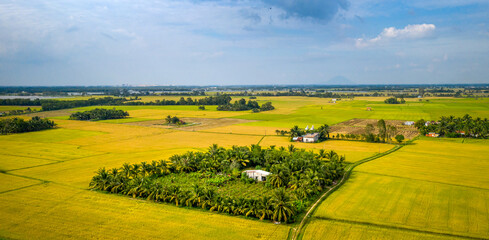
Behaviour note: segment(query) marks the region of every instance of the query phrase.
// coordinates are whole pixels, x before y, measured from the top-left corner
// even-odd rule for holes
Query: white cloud
[[[355,43],[356,47],[360,48],[367,47],[373,45],[387,42],[391,40],[398,39],[417,39],[424,38],[429,36],[433,33],[436,28],[435,24],[418,24],[414,25],[409,25],[401,29],[397,29],[394,27],[385,28],[377,37],[370,39],[360,38],[356,39]]]

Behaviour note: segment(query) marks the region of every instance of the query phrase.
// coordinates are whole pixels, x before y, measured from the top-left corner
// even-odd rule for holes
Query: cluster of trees
[[[90,187],[93,189],[143,198],[157,202],[164,202],[173,203],[178,206],[198,207],[204,209],[237,215],[242,215],[282,222],[292,222],[297,214],[301,213],[310,202],[328,186],[340,178],[344,173],[344,158],[333,151],[327,152],[323,150],[317,154],[296,148],[292,144],[287,149],[283,147],[278,149],[273,146],[263,150],[260,145],[244,146],[234,146],[230,149],[225,149],[214,144],[205,152],[189,152],[179,155],[172,156],[169,163],[165,161],[129,165],[125,163],[122,167],[108,170],[104,168],[100,169],[90,182]],[[247,184],[260,184],[240,172],[245,168],[262,168],[271,172],[267,179],[265,186],[272,192],[271,196],[260,196],[238,197],[220,195],[216,189],[209,186],[203,186],[195,185],[192,190],[183,189],[176,184],[162,184],[161,178],[175,174],[201,174],[201,178],[212,178],[220,184],[225,184],[235,181],[241,181]]]
[[[0,134],[7,134],[27,132],[44,130],[53,128],[57,125],[53,121],[46,119],[42,119],[38,116],[34,116],[31,120],[26,121],[20,118],[10,118],[0,119]]]
[[[174,124],[181,125],[185,124],[185,122],[181,120],[181,119],[176,116],[174,116],[168,115],[165,119],[166,123],[169,124]]]
[[[370,142],[384,143],[387,142],[391,143],[393,138],[398,139],[402,139],[399,143],[403,140],[404,140],[404,136],[402,134],[402,137],[397,137],[397,129],[395,126],[387,125],[385,121],[383,119],[379,119],[377,123],[377,127],[378,133],[374,134],[375,127],[371,124],[367,124],[365,129],[365,133],[364,135],[365,141]]]
[[[70,115],[69,119],[72,120],[93,120],[97,121],[98,120],[117,119],[121,119],[126,117],[129,116],[129,113],[125,111],[121,110],[111,109],[103,109],[97,108],[92,110],[81,112],[77,112]]]
[[[452,138],[460,137],[489,138],[489,120],[486,118],[483,119],[479,118],[474,118],[467,114],[462,117],[447,116],[442,116],[438,122],[427,122],[423,119],[418,120],[415,124],[415,127],[424,135],[428,133],[433,132],[437,133],[441,136],[444,136]]]
[[[387,104],[404,104],[406,102],[404,98],[402,96],[399,101],[397,97],[392,97],[390,98],[386,99],[383,101]]]
[[[266,111],[272,110],[275,109],[271,102],[267,102],[259,106],[258,102],[256,101],[249,100],[247,103],[246,100],[242,98],[238,101],[236,101],[232,104],[228,103],[223,105],[219,105],[216,110],[223,111],[236,111],[253,110],[253,112]]]
[[[283,134],[280,132],[280,134],[284,135],[284,134],[289,133],[291,138],[302,136],[309,133],[319,133],[319,140],[322,141],[326,140],[330,138],[329,133],[330,133],[330,129],[329,125],[325,124],[323,124],[323,125],[316,129],[312,130],[311,129],[307,130],[300,128],[297,125],[290,129],[290,131]]]

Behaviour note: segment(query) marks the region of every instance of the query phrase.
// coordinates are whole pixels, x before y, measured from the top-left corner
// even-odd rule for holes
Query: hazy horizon
[[[45,0],[22,2],[11,0],[0,1],[0,86],[104,86],[131,85],[170,86],[297,85],[330,85],[347,84],[356,85],[395,84],[467,84],[489,83],[489,1],[484,0],[414,1],[343,0],[319,1],[221,0],[148,1],[112,1],[108,0],[75,2],[64,0],[54,2]]]

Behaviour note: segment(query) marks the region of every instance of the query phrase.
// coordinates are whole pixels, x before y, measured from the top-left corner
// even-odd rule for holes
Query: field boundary
[[[375,154],[375,155],[368,157],[364,159],[351,164],[346,171],[339,183],[327,191],[310,207],[308,211],[302,219],[291,238],[293,240],[302,239],[302,232],[306,229],[305,227],[309,220],[319,204],[330,195],[335,191],[341,187],[349,178],[352,172],[355,167],[367,162],[374,160],[392,153],[411,143],[419,137],[416,137],[412,139],[401,145],[397,145],[394,147],[384,152]]]
[[[320,216],[321,217],[315,217],[316,219],[326,221],[339,222],[343,223],[359,225],[370,226],[381,228],[396,229],[394,230],[408,231],[426,234],[436,235],[448,237],[464,238],[468,239],[481,240],[488,240],[489,238],[471,236],[455,234],[451,233],[426,230],[422,230],[413,228],[399,226],[375,223],[363,221],[350,220],[346,219],[332,218]]]
[[[456,184],[451,183],[447,183],[436,181],[421,179],[411,178],[407,177],[390,175],[386,174],[377,173],[362,171],[356,171],[359,173],[374,175],[381,176],[389,177],[394,178],[408,179],[410,180],[426,182],[438,184],[447,185],[465,188],[471,188],[479,190],[488,191],[489,191],[489,188],[484,188],[472,186]]]

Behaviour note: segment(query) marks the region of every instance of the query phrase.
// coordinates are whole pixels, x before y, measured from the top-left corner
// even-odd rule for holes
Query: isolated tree
[[[405,139],[404,135],[396,135],[395,139],[399,142],[397,143],[400,143]]]
[[[386,125],[385,121],[382,119],[380,119],[377,123],[378,130],[379,132],[378,134],[379,138],[383,140],[384,143],[385,141],[387,132]]]

